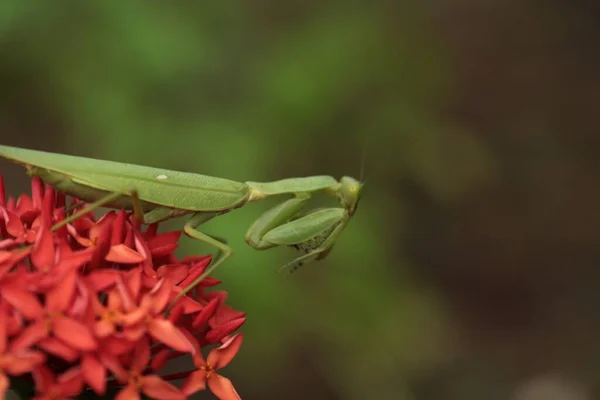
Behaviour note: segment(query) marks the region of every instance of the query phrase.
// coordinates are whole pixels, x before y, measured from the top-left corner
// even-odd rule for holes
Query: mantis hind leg
[[[196,229],[199,225],[207,222],[211,219],[219,214],[219,212],[197,212],[186,223],[184,226],[184,232],[192,238],[215,247],[218,251],[215,258],[202,275],[201,275],[177,294],[177,296],[172,300],[171,305],[175,304],[178,299],[186,294],[212,273],[216,268],[232,255],[233,251],[225,242],[216,237],[211,236]]]
[[[87,214],[95,209],[111,203],[112,202],[124,196],[123,193],[114,192],[107,194],[103,197],[92,203],[88,203],[87,207],[76,212],[68,216],[64,219],[53,226],[50,230],[55,231],[75,220]],[[135,190],[134,190],[129,194],[132,198],[135,218],[139,221],[143,222],[143,212],[141,209],[140,203]]]

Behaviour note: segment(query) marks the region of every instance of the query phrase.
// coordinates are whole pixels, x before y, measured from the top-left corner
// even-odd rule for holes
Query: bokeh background
[[[293,254],[288,248],[257,252],[243,242],[244,231],[272,202],[256,203],[209,222],[205,231],[228,238],[236,254],[216,275],[223,280],[233,306],[248,311],[244,347],[226,372],[244,399],[388,399],[457,400],[461,399],[576,400],[599,398],[600,256],[597,243],[600,220],[598,107],[600,103],[600,8],[591,0],[472,1],[464,0],[323,2],[319,1],[229,0],[218,2],[168,1],[129,2],[57,0],[52,2],[4,0],[0,6],[0,140],[4,144],[188,171],[241,180],[268,180],[316,174],[360,176],[363,153],[366,184],[359,210],[328,259],[304,268],[288,280],[275,273]],[[3,161],[0,166],[11,193],[29,189],[22,170]],[[209,248],[184,238],[179,254],[207,252]],[[163,229],[177,228],[182,221],[163,225]]]

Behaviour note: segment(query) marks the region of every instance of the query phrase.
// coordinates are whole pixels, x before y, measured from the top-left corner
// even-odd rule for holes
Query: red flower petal
[[[147,240],[148,247],[149,247],[154,257],[156,257],[168,254],[168,252],[163,254],[159,253],[161,252],[154,253],[159,249],[166,247],[170,247],[174,245],[177,247],[177,243],[181,236],[182,231],[172,231],[159,234],[152,237]]]
[[[65,396],[75,396],[79,394],[83,388],[84,383],[83,375],[81,369],[78,365],[77,367],[73,367],[65,372],[59,376],[57,380],[58,385],[58,391],[61,395]]]
[[[83,356],[81,364],[84,379],[95,392],[100,395],[104,395],[106,388],[106,369],[100,362],[97,358],[90,354],[87,354]]]
[[[89,206],[90,205],[81,200],[74,198],[69,209],[73,210],[73,212],[77,212],[85,210],[88,210],[88,211],[79,218],[73,221],[73,225],[76,226],[78,231],[86,231],[90,229],[94,225],[96,220],[92,210],[89,210]]]
[[[180,238],[182,234],[182,231],[169,231],[171,232],[166,232],[158,234],[152,237],[148,238],[147,242],[150,249],[161,247],[163,246],[177,243]]]
[[[208,357],[208,361],[215,369],[219,369],[224,367],[230,363],[235,356],[239,350],[242,344],[243,340],[243,334],[237,334],[233,336],[218,348],[212,350]]]
[[[104,262],[106,256],[110,249],[110,244],[111,226],[106,224],[100,225],[94,225],[90,230],[90,238],[95,242],[94,248],[94,252],[91,260],[89,263],[88,268],[92,270],[101,266]]]
[[[173,286],[170,280],[164,279],[156,286],[156,290],[152,290],[150,293],[151,303],[151,312],[154,314],[158,314],[164,310],[168,303],[172,290]]]
[[[108,354],[114,356],[119,356],[131,351],[135,344],[126,339],[122,337],[116,337],[112,336],[107,338],[102,341],[102,354]]]
[[[40,206],[41,211],[42,223],[44,226],[48,227],[52,225],[52,219],[53,215],[54,207],[56,203],[56,197],[53,187],[47,184],[43,198],[42,203]],[[64,227],[63,227],[60,234],[62,235],[66,232]],[[62,217],[64,218],[64,209]],[[35,201],[35,195],[34,197],[34,203]]]
[[[120,298],[123,310],[127,311],[131,311],[135,309],[137,303],[135,299],[130,292],[128,287],[123,281],[119,275],[116,281],[116,288]],[[139,269],[135,269],[135,271],[139,272]]]
[[[122,336],[126,339],[133,342],[137,342],[138,341],[146,335],[146,329],[145,325],[141,324],[140,325],[130,326],[126,327],[122,332]]]
[[[144,376],[142,383],[142,389],[145,394],[152,398],[160,399],[165,400],[185,400],[187,397],[174,386],[171,384],[163,380],[159,376],[153,375],[148,376]]]
[[[153,237],[157,234],[158,228],[158,223],[153,223],[148,226],[146,230],[143,234],[143,237],[147,240],[151,239]]]
[[[208,385],[212,393],[221,400],[241,400],[241,398],[235,389],[231,381],[228,379],[218,374],[214,373],[208,381]]]
[[[36,297],[30,293],[12,285],[3,285],[0,294],[4,299],[20,312],[28,319],[37,319],[42,317],[44,313],[43,309]]]
[[[211,351],[208,356],[207,361],[213,368],[218,369],[222,368],[229,364],[235,356],[239,350],[242,344],[243,340],[243,334],[236,334],[221,346]]]
[[[6,204],[6,209],[14,212],[16,209],[15,202],[16,202],[14,197],[9,197]]]
[[[0,174],[0,206],[5,206],[5,187],[3,178]]]
[[[202,310],[195,318],[192,323],[193,328],[204,327],[208,324],[208,320],[214,315],[220,302],[218,298],[213,298]]]
[[[178,286],[185,288],[193,282],[199,277],[200,277],[210,263],[212,259],[209,255],[209,257],[205,257],[201,259],[201,261],[193,265],[190,269],[188,277],[184,281],[180,282]],[[182,262],[183,264],[183,259]]]
[[[184,382],[181,388],[181,391],[188,396],[189,396],[199,391],[206,389],[206,371],[202,370],[197,370],[192,372]]]
[[[4,208],[0,208],[0,212],[2,216],[6,226],[6,230],[11,237],[17,238],[23,235],[25,231],[23,224],[18,216],[14,213]]]
[[[129,326],[135,325],[141,322],[148,314],[148,309],[146,308],[145,308],[140,307],[136,308],[132,311],[122,316],[122,321],[124,325]]]
[[[24,238],[26,243],[34,243],[36,239],[38,230],[30,229],[25,232],[25,234]]]
[[[204,263],[207,259],[209,260],[211,259],[211,255],[193,255],[191,256],[187,256],[182,259],[181,258],[181,263],[185,264],[192,265],[200,263]]]
[[[90,294],[88,289],[78,277],[76,284],[78,291],[77,295],[75,295],[73,300],[66,311],[67,314],[76,317],[81,317],[85,316],[88,309],[90,298]]]
[[[24,349],[30,347],[42,339],[48,336],[49,332],[48,333],[47,325],[45,321],[36,321],[31,325],[26,328],[19,336],[13,339],[10,345],[11,351],[14,351]]]
[[[110,335],[114,333],[115,329],[115,328],[114,324],[110,321],[105,320],[101,319],[94,324],[94,334],[100,338],[103,338]]]
[[[62,227],[55,231],[55,237],[62,241],[67,241],[68,237],[67,225],[63,225]],[[57,209],[54,214],[54,221],[57,223],[63,221],[65,218],[66,213],[65,213],[64,209]]]
[[[196,313],[202,310],[202,305],[196,301],[187,296],[183,296],[176,300],[178,301],[174,304],[183,307],[183,314],[187,314]],[[171,300],[182,290],[177,285],[171,294]]]
[[[53,320],[53,331],[55,336],[74,348],[85,351],[91,351],[97,349],[97,344],[87,327],[79,322],[66,317],[60,317]]]
[[[32,200],[28,195],[23,194],[18,197],[16,205],[18,215],[19,214],[21,221],[25,223],[29,223],[33,221],[37,215],[40,209],[36,209]]]
[[[126,285],[128,290],[128,292],[131,296],[134,302],[138,300],[142,284],[141,275],[142,277],[142,272],[140,268],[134,268],[126,273],[125,278]]]
[[[72,225],[67,225],[67,232],[76,240],[78,244],[84,247],[90,247],[94,245],[94,242],[90,239],[86,237],[79,235],[79,234],[76,228]]]
[[[54,265],[55,257],[55,253],[54,240],[52,234],[48,228],[41,228],[38,233],[31,256],[31,259],[34,265],[39,269],[49,268]]]
[[[56,197],[55,202],[55,207],[58,208],[62,208],[62,209],[66,208],[66,195],[63,193],[58,193],[54,196]],[[46,193],[50,190],[52,189],[52,185],[46,185]]]
[[[49,390],[54,381],[54,377],[50,369],[46,365],[42,365],[32,371],[32,373],[35,384],[36,392],[43,393]]]
[[[157,270],[158,275],[165,278],[169,278],[174,284],[177,284],[187,277],[190,268],[184,264],[169,264],[159,267]]]
[[[111,246],[109,251],[105,258],[106,261],[124,264],[137,264],[142,262],[146,259],[141,254],[123,244],[119,244],[117,245]]]
[[[127,382],[129,375],[127,371],[123,367],[116,356],[111,355],[105,352],[98,353],[99,359],[104,366],[110,370],[119,382],[123,383]]]
[[[205,277],[199,284],[199,286],[204,287],[211,287],[216,286],[222,282],[222,281],[212,277]]]
[[[6,249],[15,245],[15,244],[19,244],[13,239],[9,238],[0,241],[0,249]]]
[[[4,310],[0,310],[0,354],[4,353],[7,347],[7,331],[8,329],[6,324],[8,319],[5,310],[3,309]]]
[[[126,233],[124,241],[123,239],[123,244],[124,244],[130,248],[134,246],[134,238],[133,227],[132,229],[131,225],[126,225]]]
[[[46,337],[35,344],[46,352],[54,355],[59,357],[68,362],[73,362],[79,357],[80,353],[76,350],[69,346],[65,343],[53,337]]]
[[[115,398],[115,400],[139,400],[140,398],[138,391],[136,387],[130,384],[130,385],[125,386],[118,394]]]
[[[111,247],[118,244],[123,243],[123,238],[126,216],[125,210],[120,210],[116,218],[113,223],[112,227],[111,238]]]
[[[5,262],[11,259],[13,253],[8,251],[0,251],[0,265]]]
[[[145,269],[150,268],[151,270],[152,266],[150,252],[147,243],[143,239],[142,234],[134,230],[134,241],[136,250],[143,256],[145,261],[144,264]]]
[[[4,373],[0,373],[0,398],[5,398],[6,394],[7,391],[10,385],[10,382],[8,378]],[[3,192],[2,195],[2,199],[3,201],[4,194]]]
[[[21,214],[21,213],[33,208],[33,202],[31,198],[27,195],[25,194],[21,194],[18,198],[16,204],[16,208],[18,213]],[[34,186],[34,182],[32,182],[32,186]],[[35,192],[35,187],[34,190]]]
[[[85,283],[91,290],[95,292],[106,291],[114,285],[119,274],[118,270],[108,269],[98,269],[89,273],[84,279]]]
[[[76,251],[66,254],[61,254],[60,260],[56,268],[65,271],[82,266],[90,261],[94,254],[94,248],[84,249],[85,250]]]
[[[46,296],[46,309],[52,312],[61,312],[67,309],[75,292],[76,274],[74,270],[73,272],[67,274]]]
[[[246,313],[244,312],[238,311],[222,303],[225,301],[223,300],[220,306],[217,310],[214,316],[209,321],[209,326],[214,327],[220,325],[228,321],[245,317]]]
[[[12,252],[10,259],[6,260],[4,263],[0,264],[0,279],[8,273],[16,264],[20,262],[29,255],[31,249],[20,249]]]
[[[225,323],[216,327],[208,332],[205,336],[208,343],[216,343],[218,342],[235,331],[245,323],[246,318],[241,318],[232,320]]]
[[[3,369],[12,375],[21,375],[32,371],[46,360],[45,356],[41,352],[33,351],[23,351],[18,353],[18,355],[5,355],[3,358],[5,362],[3,366]]]
[[[105,233],[104,231],[109,231],[106,232],[107,236],[107,241],[112,244],[112,239],[113,221],[116,219],[117,215],[115,211],[111,211],[106,214],[102,216],[94,226],[90,229],[89,233],[89,237],[95,242],[101,240]]]
[[[13,313],[8,317],[7,326],[7,333],[9,337],[11,337],[17,335],[22,330],[24,323],[24,319],[23,317],[20,313],[17,312]]]
[[[41,210],[43,201],[44,191],[44,185],[42,181],[38,176],[34,176],[31,183],[32,203],[32,207]]]
[[[152,358],[151,363],[151,368],[153,371],[157,371],[161,370],[169,359],[171,355],[171,354],[175,354],[169,349],[164,349],[160,351]]]
[[[152,337],[164,343],[173,349],[182,352],[192,352],[193,349],[190,343],[182,332],[177,328],[168,320],[160,318],[154,318],[148,325],[148,331]]]
[[[144,338],[143,340],[140,340],[134,350],[132,362],[131,366],[131,370],[140,373],[143,371],[148,364],[150,357],[150,349],[148,339]]]
[[[154,257],[163,257],[171,253],[177,249],[178,248],[178,244],[174,243],[176,244],[170,244],[158,247],[155,247],[151,249],[151,255]]]

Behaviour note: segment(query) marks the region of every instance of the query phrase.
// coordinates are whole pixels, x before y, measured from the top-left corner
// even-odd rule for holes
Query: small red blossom
[[[207,384],[211,391],[221,400],[234,400],[241,399],[230,380],[215,372],[224,367],[230,363],[241,347],[243,337],[242,333],[233,336],[218,348],[211,350],[205,362],[199,350],[193,355],[194,364],[199,370],[192,372],[183,384],[182,391],[188,395],[205,389]]]
[[[46,366],[42,365],[33,371],[33,376],[38,394],[34,400],[50,400],[69,399],[81,393],[84,385],[82,372],[79,367],[74,367],[56,377],[52,370]]]
[[[9,380],[8,375],[20,375],[31,371],[35,368],[42,364],[45,360],[44,354],[38,351],[26,349],[27,350],[8,351],[7,347],[8,343],[8,318],[6,314],[6,307],[0,308],[0,398],[4,398],[9,386]]]
[[[32,178],[32,194],[6,199],[3,182],[0,175],[0,399],[10,389],[13,378],[30,379],[38,400],[76,398],[87,390],[104,396],[109,387],[118,386],[118,399],[136,399],[143,395],[162,399],[185,399],[190,394],[208,387],[219,399],[240,399],[230,381],[215,372],[231,361],[241,345],[242,335],[234,333],[246,322],[245,314],[226,305],[227,292],[208,290],[222,282],[207,277],[185,296],[177,296],[207,269],[211,256],[190,256],[180,259],[175,254],[182,231],[160,233],[158,223],[144,229],[127,211],[111,211],[98,218],[77,198],[67,209],[65,196],[57,193],[38,178]],[[160,373],[167,361],[177,357],[191,357],[197,369],[166,376]],[[210,352],[205,362],[200,351],[215,343],[222,344]],[[68,222],[64,220],[80,210],[86,210],[85,214]],[[168,381],[187,377],[181,389]]]
[[[147,337],[138,341],[133,353],[127,371],[119,362],[109,362],[109,367],[118,380],[126,385],[115,398],[118,400],[128,400],[139,399],[139,392],[143,393],[152,398],[168,400],[174,400],[185,399],[186,397],[180,390],[157,375],[153,374],[145,375],[144,371],[150,360],[151,353]]]

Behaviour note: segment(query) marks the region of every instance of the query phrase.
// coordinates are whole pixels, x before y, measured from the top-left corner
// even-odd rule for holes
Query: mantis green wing
[[[110,161],[10,147],[0,145],[0,156],[26,166],[44,180],[71,195],[90,201],[96,200],[103,194],[91,192],[90,188],[112,193],[128,193],[135,190],[139,199],[151,205],[191,211],[220,211],[230,209],[247,201],[251,190],[246,184],[226,179],[191,173]],[[89,194],[93,198],[83,198],[81,194]]]

